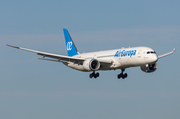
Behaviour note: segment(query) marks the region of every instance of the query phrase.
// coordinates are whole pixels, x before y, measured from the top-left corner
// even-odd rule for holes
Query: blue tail
[[[64,30],[63,28],[64,34],[66,45],[68,56],[71,56],[78,55],[78,51],[69,33],[67,29],[64,28]]]

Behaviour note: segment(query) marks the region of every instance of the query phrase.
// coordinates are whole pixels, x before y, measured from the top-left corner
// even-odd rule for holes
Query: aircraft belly
[[[133,60],[132,59],[134,58],[124,57],[123,58],[119,58],[119,60],[118,60],[122,67],[123,66],[124,67],[125,66],[129,66],[134,65]]]

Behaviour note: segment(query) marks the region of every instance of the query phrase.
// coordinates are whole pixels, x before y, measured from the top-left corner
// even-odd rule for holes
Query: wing
[[[175,48],[174,47],[173,51],[170,52],[162,55],[158,56],[158,59],[169,55],[174,53],[175,52]]]
[[[83,62],[87,59],[83,58],[70,57],[68,56],[60,55],[49,53],[38,51],[24,48],[10,45],[6,44],[8,46],[19,49],[31,52],[37,53],[37,55],[39,55],[43,56],[43,58],[38,58],[38,59],[51,61],[62,62],[71,62],[78,63]],[[111,64],[112,61],[110,60],[104,60],[96,59],[102,64]],[[45,57],[54,58],[52,59],[44,59],[44,56]],[[57,60],[54,60],[55,59]]]
[[[54,60],[46,59],[52,61],[67,62],[82,62],[86,59],[82,58],[78,58],[72,57],[61,55],[53,54],[39,51],[28,49],[20,47],[10,45],[6,44],[8,46],[19,49],[31,52],[37,53],[37,55],[39,55],[43,56],[43,58],[39,58],[39,59],[43,59],[45,57],[54,58],[52,59],[56,59],[58,60]],[[46,60],[45,58],[44,60]]]

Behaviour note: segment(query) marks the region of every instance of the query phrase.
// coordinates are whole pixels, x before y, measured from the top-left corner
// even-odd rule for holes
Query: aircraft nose
[[[157,62],[158,58],[157,55],[153,55],[151,58],[152,62]]]

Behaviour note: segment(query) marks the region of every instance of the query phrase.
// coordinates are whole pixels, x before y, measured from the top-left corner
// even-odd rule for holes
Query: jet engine
[[[84,61],[83,66],[85,70],[91,71],[95,71],[99,69],[100,68],[100,64],[98,60],[96,59],[92,59]]]
[[[155,64],[146,64],[145,66],[141,66],[141,70],[147,73],[149,73],[154,72],[157,68],[157,63],[153,63]]]

